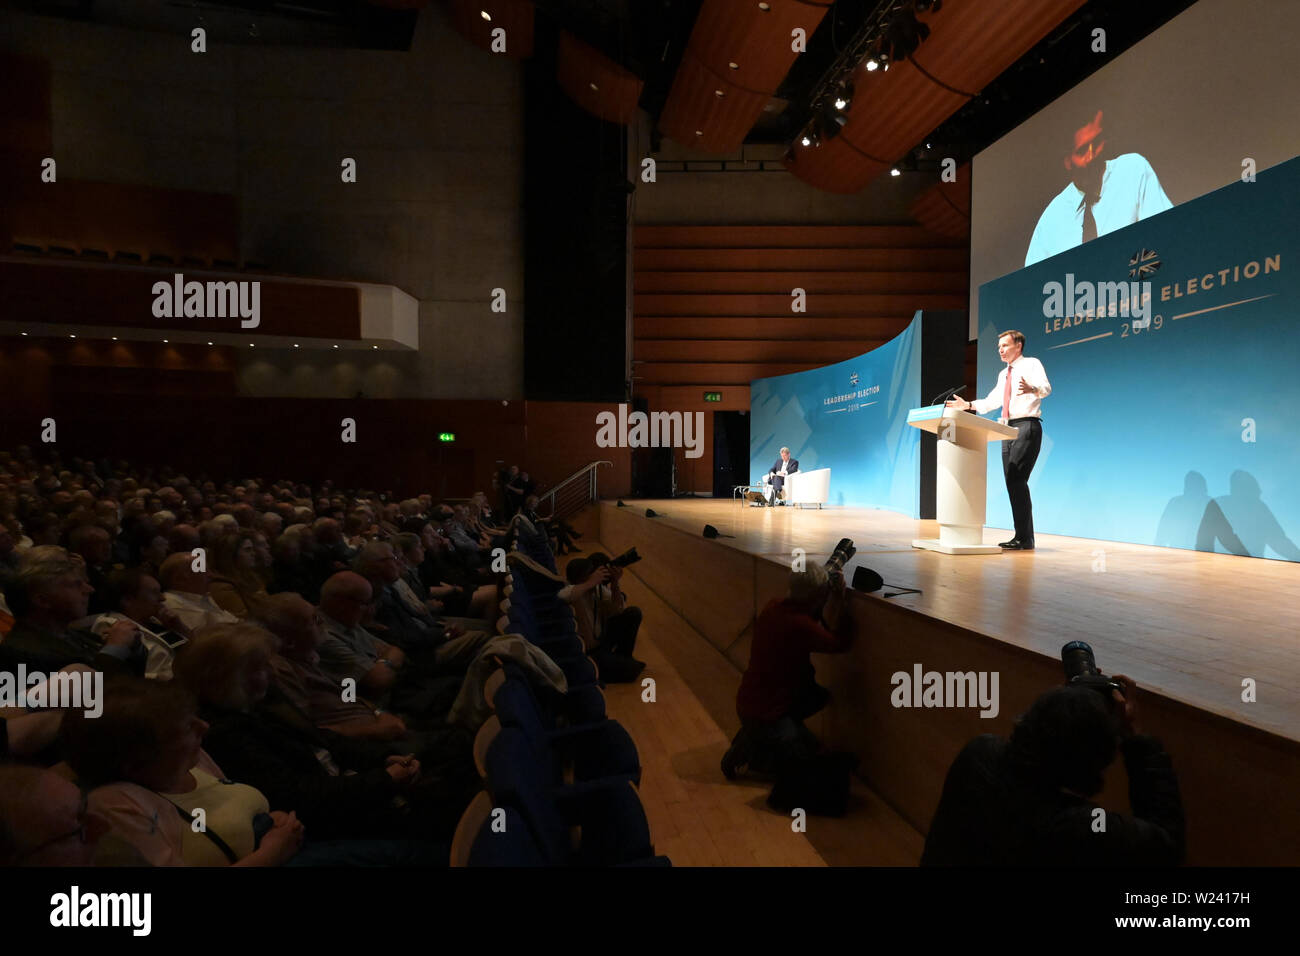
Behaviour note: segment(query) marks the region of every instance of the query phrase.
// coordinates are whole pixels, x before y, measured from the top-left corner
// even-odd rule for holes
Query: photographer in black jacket
[[[951,766],[921,859],[921,865],[986,866],[1162,866],[1182,864],[1185,852],[1183,808],[1171,760],[1158,740],[1138,732],[1137,685],[1131,679],[1118,674],[1110,679],[1124,690],[1109,690],[1109,698],[1094,687],[1073,685],[1056,688],[1039,697],[1017,723],[1010,739],[984,734],[967,744]],[[1102,790],[1104,773],[1118,750],[1122,751],[1128,775],[1132,816],[1103,810],[1090,799]]]

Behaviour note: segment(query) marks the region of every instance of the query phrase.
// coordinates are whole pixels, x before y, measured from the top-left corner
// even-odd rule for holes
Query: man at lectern
[[[781,447],[780,452],[780,457],[769,471],[769,485],[770,489],[768,501],[770,507],[781,503],[780,495],[786,477],[798,471],[798,461],[792,458],[789,447]]]
[[[998,338],[999,356],[1006,364],[993,389],[985,399],[969,402],[957,396],[947,401],[947,407],[969,410],[981,415],[994,410],[1002,410],[1000,421],[1018,429],[1017,438],[1001,442],[1005,481],[1013,514],[1015,532],[1012,539],[998,546],[1006,550],[1034,550],[1034,534],[1031,499],[1028,481],[1040,450],[1042,438],[1041,400],[1051,394],[1051,387],[1042,364],[1038,359],[1022,355],[1026,336],[1018,330],[1008,330]]]

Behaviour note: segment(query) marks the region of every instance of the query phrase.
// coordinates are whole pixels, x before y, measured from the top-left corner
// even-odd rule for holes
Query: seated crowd
[[[475,727],[456,722],[451,710],[477,660],[492,652],[504,562],[514,531],[497,519],[482,492],[466,502],[440,504],[427,494],[393,502],[390,495],[289,482],[192,480],[170,469],[136,469],[124,462],[38,461],[26,447],[0,456],[0,675],[23,673],[54,683],[56,671],[102,673],[102,711],[0,708],[0,865],[444,865],[457,819],[482,786],[471,755]],[[518,506],[544,527],[532,507]]]

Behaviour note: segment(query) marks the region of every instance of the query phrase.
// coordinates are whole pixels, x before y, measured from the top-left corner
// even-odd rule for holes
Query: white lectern
[[[933,550],[948,554],[977,554],[1000,553],[1000,547],[982,544],[986,505],[987,449],[989,443],[1018,437],[1018,429],[968,412],[937,405],[910,410],[907,424],[936,434],[938,440],[936,482],[936,516],[940,525],[939,539],[914,539],[913,547]]]

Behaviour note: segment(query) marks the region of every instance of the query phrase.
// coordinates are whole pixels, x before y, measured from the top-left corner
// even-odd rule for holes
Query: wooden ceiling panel
[[[455,27],[466,39],[485,50],[492,52],[493,31],[498,28],[504,29],[505,51],[499,54],[522,60],[532,56],[534,43],[534,27],[535,9],[532,0],[446,0],[448,11]],[[483,17],[485,11],[491,19]]]
[[[838,138],[815,148],[796,147],[786,163],[791,172],[813,185],[833,192],[856,193],[1011,65],[1082,4],[1085,0],[949,0],[938,14],[921,15],[932,31],[913,58],[894,65],[889,71],[868,72],[860,67],[854,74],[855,93],[847,124]]]
[[[798,54],[793,48],[793,30],[803,29],[805,42],[813,35],[831,5],[829,0],[814,2],[810,0],[766,0],[769,10],[760,9],[758,0],[703,0],[688,46],[690,53],[719,75],[729,75],[737,85],[749,90],[770,94],[775,91],[785,77]]]
[[[964,239],[969,236],[971,199],[971,164],[967,163],[956,170],[955,182],[938,182],[915,199],[909,211],[914,219],[933,232],[957,239]]]
[[[664,133],[680,143],[712,153],[729,153],[738,150],[799,54],[794,49],[793,30],[801,27],[810,38],[827,12],[831,0],[765,0],[767,11],[759,7],[759,0],[704,0],[658,124]]]
[[[557,60],[557,79],[562,89],[580,106],[597,117],[614,123],[627,124],[634,119],[644,82],[632,73],[567,31],[560,31]]]
[[[859,191],[869,182],[889,167],[891,161],[869,156],[853,145],[842,134],[837,138],[824,141],[817,145],[803,147],[796,142],[785,165],[793,174],[813,186],[834,193],[851,194]]]
[[[679,68],[669,97],[659,120],[659,127],[664,134],[684,145],[707,152],[721,154],[735,152],[740,147],[770,98],[768,94],[751,92],[714,73],[688,51]]]

